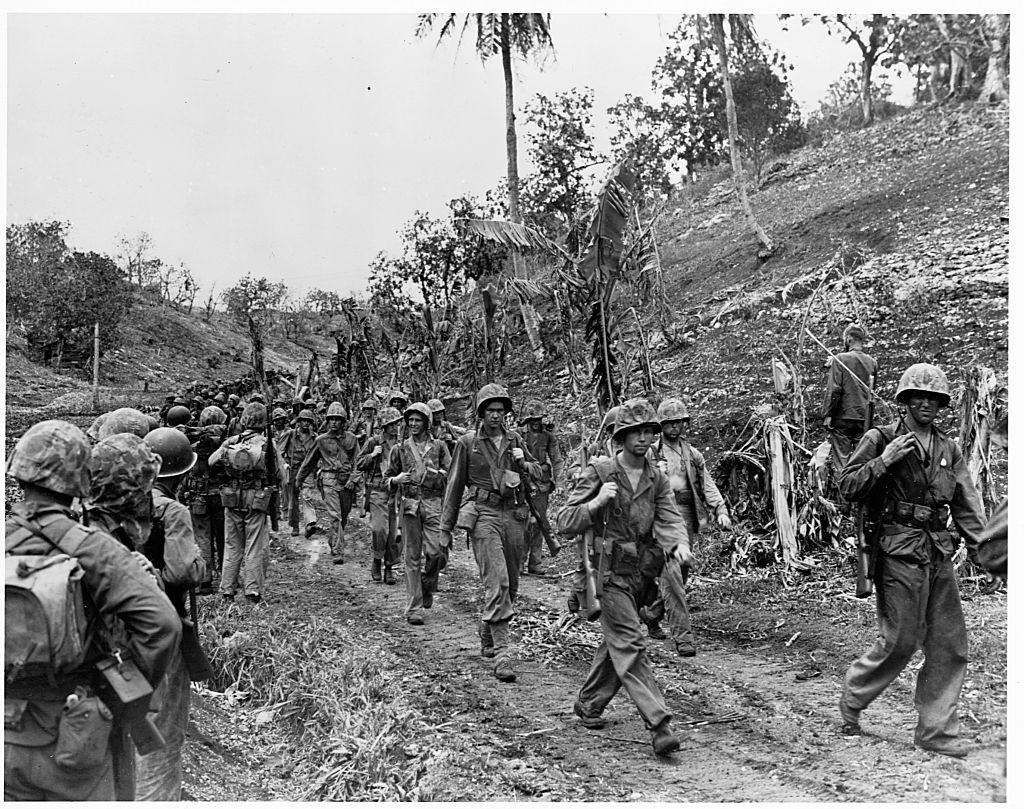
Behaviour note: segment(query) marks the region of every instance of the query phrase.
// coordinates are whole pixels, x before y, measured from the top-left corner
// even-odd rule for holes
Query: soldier
[[[368,398],[363,402],[359,419],[353,427],[353,433],[362,446],[374,433],[374,423],[377,411],[377,404],[376,400],[372,398]]]
[[[408,395],[399,390],[392,390],[386,394],[385,398],[388,406],[395,408],[403,414],[409,403]]]
[[[177,489],[198,458],[186,437],[179,431],[169,428],[158,428],[147,435],[144,440],[161,460],[157,480],[152,492],[153,526],[143,552],[155,568],[166,593],[180,618],[186,618],[185,596],[206,578],[205,564],[195,539],[190,511],[175,498]],[[172,656],[165,675],[154,693],[154,703],[160,707],[154,723],[165,740],[164,748],[136,758],[137,774],[135,800],[140,801],[176,801],[180,799],[182,776],[182,750],[188,723],[190,684],[189,672],[179,648]]]
[[[588,449],[589,458],[600,457],[613,457],[621,447],[617,445],[613,437],[615,421],[618,414],[618,406],[613,406],[605,413],[601,423],[596,441]]]
[[[540,466],[525,452],[521,436],[505,427],[505,416],[512,411],[512,401],[504,387],[491,383],[483,386],[476,395],[477,430],[468,432],[457,440],[444,497],[441,522],[442,544],[451,548],[454,527],[467,529],[485,593],[481,621],[481,655],[495,658],[494,674],[501,681],[512,682],[517,677],[508,651],[510,620],[513,614],[512,604],[517,594],[528,510],[521,488],[521,474],[529,474],[537,481],[541,475]],[[463,492],[468,488],[468,501],[462,505]]]
[[[726,530],[731,529],[731,521],[725,501],[707,470],[703,454],[689,443],[688,436],[691,418],[685,404],[679,399],[666,399],[658,408],[657,415],[663,431],[651,452],[662,472],[667,476],[692,544],[696,543],[700,530],[707,525],[709,514],[714,514],[719,525]],[[667,613],[677,653],[683,657],[694,657],[696,651],[685,594],[686,570],[669,560],[659,580],[660,602],[650,612],[656,617],[661,608]],[[647,623],[652,637],[664,637],[656,618]]]
[[[821,411],[824,426],[829,432],[834,467],[839,474],[865,431],[866,420],[870,417],[872,398],[878,367],[876,360],[863,351],[866,335],[862,327],[856,324],[849,324],[843,332],[845,351],[831,360],[824,400]]]
[[[925,750],[957,758],[967,756],[968,748],[958,740],[959,724],[956,707],[966,674],[968,643],[956,577],[951,559],[959,544],[947,526],[951,516],[973,562],[984,527],[982,504],[958,445],[933,423],[939,412],[950,403],[949,384],[943,371],[930,363],[911,364],[899,381],[896,398],[905,412],[897,423],[867,431],[841,473],[839,483],[845,498],[866,504],[868,526],[875,525],[872,566],[876,588],[879,636],[873,647],[849,667],[839,707],[845,735],[860,734],[860,714],[898,676],[919,648],[924,652],[924,663],[918,672],[915,702],[919,715],[914,744]]]
[[[316,437],[314,432],[315,418],[313,412],[307,409],[299,411],[295,426],[288,434],[282,450],[282,454],[288,469],[289,507],[287,513],[292,536],[300,535],[300,520],[308,539],[316,529],[317,520],[314,502],[315,487],[311,484],[300,485],[297,478],[299,469],[313,447]]]
[[[441,399],[436,398],[428,400],[427,404],[432,414],[431,436],[445,441],[450,452],[453,451],[455,442],[465,433],[465,429],[449,422],[446,417],[446,406]]]
[[[670,728],[671,715],[651,671],[637,607],[656,586],[654,580],[667,557],[684,566],[692,562],[687,532],[667,478],[646,455],[661,427],[653,408],[645,399],[633,399],[620,406],[612,436],[624,447],[612,458],[600,458],[590,461],[557,519],[559,532],[579,535],[592,528],[595,532],[595,543],[603,543],[606,555],[601,602],[602,639],[573,709],[585,727],[602,727],[601,713],[623,684],[652,735],[652,745],[657,755],[666,755],[680,747]],[[594,569],[602,569],[599,557],[593,559]]]
[[[348,415],[341,403],[333,402],[326,413],[327,432],[317,436],[312,449],[303,462],[296,478],[300,487],[309,475],[317,471],[317,481],[331,521],[329,544],[334,564],[344,564],[345,529],[348,516],[354,501],[354,482],[351,477],[358,452],[358,443],[354,435],[344,428]]]
[[[173,406],[174,406],[176,395],[172,393],[165,396],[163,405],[161,407],[159,413],[159,419],[162,424],[164,422],[167,411]]]
[[[127,717],[121,714],[110,717],[115,704],[95,664],[107,654],[101,639],[112,632],[115,618],[128,630],[121,647],[151,685],[158,685],[181,638],[180,622],[155,581],[120,542],[98,528],[78,525],[70,508],[74,498],[90,496],[89,443],[81,430],[65,421],[38,422],[25,433],[7,459],[6,472],[21,483],[25,500],[14,504],[6,524],[5,552],[8,556],[45,557],[67,552],[82,569],[81,584],[100,620],[82,627],[84,650],[77,661],[54,671],[52,637],[47,649],[39,649],[39,636],[27,636],[9,609],[5,616],[5,654],[24,655],[25,666],[6,672],[5,696],[4,800],[108,801],[133,799],[131,779],[119,779],[115,772],[132,771],[132,752],[123,746]],[[108,741],[75,745],[72,737],[62,754],[74,756],[76,768],[65,767],[57,756],[58,731],[65,708],[79,723],[95,712],[97,722],[112,722]],[[60,630],[72,634],[72,628],[64,625]]]
[[[532,457],[540,464],[543,472],[541,480],[536,484],[536,490],[533,496],[533,503],[540,513],[546,513],[550,494],[562,478],[563,460],[557,437],[543,429],[544,406],[540,402],[534,401],[527,403],[519,422],[527,427],[524,437],[525,444]],[[537,521],[531,517],[526,530],[526,541],[527,549],[526,572],[533,575],[543,575],[545,571],[541,566],[544,538]]]
[[[227,414],[228,418],[227,437],[241,434],[243,428],[240,423],[240,397],[233,393],[228,398],[228,407]]]
[[[305,409],[305,402],[300,396],[293,396],[291,403],[291,414],[289,419],[291,426],[295,427],[302,409]]]
[[[268,472],[267,452],[277,452],[275,447],[267,445],[265,430],[266,424],[266,409],[262,404],[251,402],[244,408],[240,422],[242,433],[228,438],[209,458],[211,468],[222,469],[229,481],[219,489],[225,512],[225,553],[219,593],[227,600],[233,600],[240,570],[247,601],[259,604],[263,593],[269,537],[268,511],[271,506],[274,487],[280,485],[280,479],[271,479]],[[283,469],[283,460],[277,458],[276,470]]]
[[[398,441],[398,430],[403,416],[392,407],[385,407],[380,416],[381,436],[371,435],[363,445],[356,462],[356,467],[363,475],[369,507],[373,557],[371,571],[371,579],[376,582],[382,581],[382,563],[384,583],[390,585],[397,584],[392,569],[398,558],[398,549],[396,541],[396,504],[394,494],[386,483],[386,470],[391,451]]]
[[[280,471],[282,479],[290,481],[290,468],[285,457],[285,450],[291,430],[288,426],[288,412],[283,408],[279,406],[273,410],[272,422],[273,428],[272,432],[274,443],[280,456],[285,459]],[[292,487],[286,483],[281,489],[279,501],[280,512],[288,516],[292,509]],[[297,534],[297,529],[293,529],[293,536]]]
[[[387,472],[387,485],[401,490],[403,534],[405,544],[406,618],[411,625],[423,625],[422,609],[431,609],[439,575],[447,560],[448,545],[443,545],[440,531],[441,501],[451,459],[446,443],[430,435],[430,426],[432,413],[426,404],[418,402],[409,406],[404,414],[410,436],[390,451]]]
[[[205,408],[200,415],[198,428],[192,432],[190,438],[198,459],[185,483],[186,490],[179,499],[188,507],[192,518],[196,541],[202,553],[208,576],[197,592],[204,594],[213,592],[213,578],[215,571],[219,574],[224,556],[224,511],[218,490],[227,480],[222,471],[212,469],[209,462],[210,456],[223,442],[226,436],[226,415],[219,407],[212,405]]]
[[[185,405],[175,405],[166,412],[165,419],[165,426],[170,427],[179,427],[186,426],[193,421],[193,414]]]

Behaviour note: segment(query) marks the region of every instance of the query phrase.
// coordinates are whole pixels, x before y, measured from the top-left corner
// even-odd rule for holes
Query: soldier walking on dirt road
[[[283,446],[282,455],[287,466],[288,481],[287,486],[290,490],[288,501],[287,519],[293,537],[300,534],[300,521],[308,538],[315,529],[317,519],[313,501],[316,488],[311,484],[298,484],[298,472],[303,462],[312,449],[315,442],[315,416],[311,410],[303,409],[298,413],[294,427],[287,432],[287,437]]]
[[[876,585],[879,637],[873,647],[848,668],[839,707],[845,735],[861,734],[860,714],[899,675],[919,648],[924,652],[924,663],[917,675],[915,702],[919,715],[914,744],[925,750],[957,758],[966,756],[969,748],[959,741],[958,702],[967,670],[968,642],[956,576],[951,559],[959,544],[949,529],[949,518],[966,542],[968,556],[975,561],[984,526],[982,503],[958,444],[932,424],[941,409],[950,403],[949,383],[943,371],[932,364],[920,363],[908,367],[899,382],[895,399],[906,412],[897,423],[867,431],[840,475],[840,488],[849,501],[864,502],[867,509],[867,532],[872,542],[872,573]]]
[[[603,727],[602,713],[621,686],[625,687],[652,736],[652,745],[657,755],[666,755],[680,747],[670,728],[671,715],[651,671],[637,605],[649,599],[667,557],[680,566],[692,564],[688,534],[667,476],[647,457],[648,450],[662,429],[652,406],[644,399],[633,399],[620,405],[613,433],[614,439],[622,443],[622,449],[613,457],[590,461],[557,519],[560,533],[581,534],[592,528],[597,552],[591,562],[602,578],[601,609],[602,638],[588,675],[573,706],[585,728]]]
[[[550,495],[562,478],[563,460],[557,437],[543,428],[544,408],[540,402],[534,401],[527,403],[519,422],[527,427],[523,437],[527,449],[542,469],[542,478],[536,485],[536,492],[533,496],[533,502],[540,513],[546,514]],[[544,540],[539,524],[531,517],[526,528],[526,543],[527,549],[526,572],[533,575],[542,575],[544,571],[541,564]]]
[[[344,564],[345,530],[349,513],[353,505],[355,482],[352,475],[359,446],[354,434],[345,429],[348,414],[339,402],[333,402],[326,411],[327,432],[316,436],[312,449],[303,462],[298,472],[297,481],[300,487],[311,474],[316,473],[318,483],[331,523],[329,530],[329,543],[333,564]]]
[[[456,442],[442,508],[441,528],[443,545],[452,546],[452,531],[457,527],[467,530],[484,589],[484,601],[480,625],[481,655],[495,658],[494,673],[499,680],[510,682],[517,678],[509,653],[509,623],[513,614],[512,604],[518,592],[519,572],[525,548],[525,530],[529,510],[523,496],[521,474],[530,474],[535,481],[540,478],[540,468],[525,451],[520,436],[504,427],[505,417],[512,409],[512,401],[504,387],[490,382],[479,390],[476,397],[477,430],[468,432]],[[462,503],[463,492],[468,492],[467,503]]]
[[[439,574],[447,559],[448,546],[442,544],[440,527],[441,503],[451,459],[446,443],[430,436],[431,411],[425,403],[417,402],[407,408],[405,414],[409,437],[391,449],[386,473],[388,485],[401,491],[403,534],[405,551],[404,568],[407,594],[406,619],[410,624],[421,625],[425,622],[421,610],[431,608]]]
[[[376,582],[382,581],[382,564],[384,584],[392,585],[396,583],[392,568],[398,560],[398,546],[396,540],[396,497],[387,481],[389,459],[393,448],[397,445],[399,427],[403,416],[394,408],[385,406],[380,415],[381,436],[371,435],[364,444],[356,461],[356,466],[363,474],[369,506],[373,558],[370,578]]]

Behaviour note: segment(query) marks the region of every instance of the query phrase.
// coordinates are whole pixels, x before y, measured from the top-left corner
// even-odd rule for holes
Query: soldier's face
[[[436,426],[440,426],[444,422],[445,412],[444,410],[432,413],[432,424]]]
[[[623,439],[623,447],[624,451],[638,457],[643,457],[647,452],[654,441],[655,437],[655,431],[653,427],[640,427],[642,428],[632,429],[627,431]]]
[[[398,422],[392,422],[383,428],[384,435],[390,440],[392,440],[397,437],[398,431]]]
[[[527,421],[528,429],[532,432],[540,432],[542,428],[542,423],[541,419],[530,419]]]
[[[273,423],[276,430],[283,430],[286,424],[286,419],[280,418],[274,420]]]
[[[671,442],[678,440],[681,436],[685,436],[688,432],[689,420],[675,420],[662,423],[662,434]]]
[[[922,393],[913,393],[907,397],[906,402],[909,414],[913,420],[922,426],[927,426],[932,424],[937,416],[942,405],[942,399],[934,395]]]
[[[505,408],[503,404],[497,402],[489,404],[484,410],[483,415],[484,425],[492,429],[499,429],[503,423],[505,414]]]
[[[312,428],[312,423],[307,419],[300,419],[298,422],[298,427],[300,431],[308,433]]]
[[[361,415],[363,421],[372,421],[374,416],[374,411],[370,409],[364,408],[362,411],[362,417]]]
[[[344,420],[339,417],[331,417],[327,419],[328,429],[331,433],[336,434],[342,431],[344,424]]]
[[[408,418],[408,422],[410,434],[415,438],[423,435],[426,429],[426,421],[421,415],[413,413]]]

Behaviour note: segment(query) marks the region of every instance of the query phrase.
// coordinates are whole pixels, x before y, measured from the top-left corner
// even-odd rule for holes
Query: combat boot
[[[385,566],[383,580],[386,585],[395,585],[396,583],[395,577],[391,565]]]
[[[503,655],[497,659],[494,669],[494,675],[499,681],[506,682],[514,682],[516,679],[516,674],[510,660],[507,655]]]
[[[935,743],[928,743],[915,741],[915,745],[919,748],[926,751],[954,758],[966,758],[970,750],[968,745],[956,739],[951,739],[943,742]]]
[[[581,723],[585,728],[592,729],[598,729],[603,728],[606,724],[606,720],[600,716],[592,716],[587,714],[578,698],[574,703],[573,708],[574,713],[579,717]]]
[[[666,718],[657,726],[651,731],[652,735],[652,745],[656,754],[660,756],[665,756],[679,749],[680,745],[679,741],[672,733],[670,727],[670,721]]]
[[[376,558],[372,560],[371,577],[372,581],[377,582],[382,582],[381,565],[382,565],[381,560]]]
[[[493,640],[490,625],[485,621],[481,620],[479,633],[481,640],[481,655],[486,658],[493,658],[495,655]]]
[[[842,722],[841,733],[847,736],[854,736],[862,734],[862,729],[859,722],[860,710],[849,707],[841,698],[839,706],[839,710]]]

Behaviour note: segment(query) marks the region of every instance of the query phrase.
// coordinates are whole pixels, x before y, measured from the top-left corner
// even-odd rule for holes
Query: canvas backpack
[[[57,676],[71,673],[82,666],[89,650],[90,634],[85,608],[85,595],[82,583],[84,572],[74,554],[89,533],[88,529],[78,523],[39,525],[14,517],[17,527],[7,538],[12,551],[5,553],[5,678],[8,684],[20,678],[45,678],[52,682]],[[57,552],[49,555],[16,553],[18,544],[33,535],[43,537]]]
[[[227,444],[224,448],[225,462],[230,476],[243,479],[262,477],[266,472],[265,451],[266,437],[261,434],[255,434],[246,439]]]

